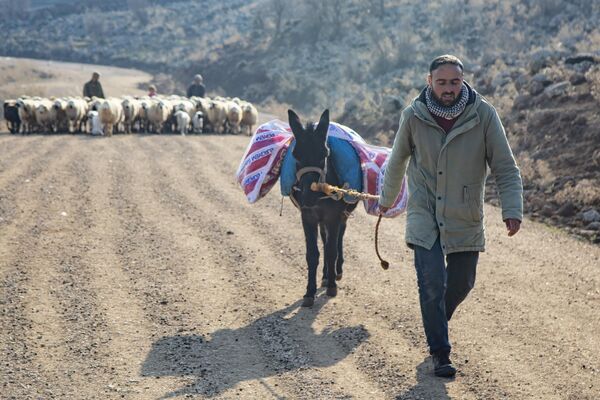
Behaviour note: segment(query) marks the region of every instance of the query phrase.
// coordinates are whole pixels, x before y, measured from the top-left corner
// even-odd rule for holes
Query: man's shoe
[[[434,372],[435,376],[440,377],[451,377],[455,376],[457,370],[452,364],[449,358],[449,351],[441,351],[432,354],[432,359],[434,366]]]

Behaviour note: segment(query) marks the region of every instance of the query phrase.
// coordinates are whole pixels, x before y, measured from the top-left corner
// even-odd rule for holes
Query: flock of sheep
[[[168,96],[140,97],[128,96],[103,99],[94,97],[90,98],[77,97],[59,98],[22,97],[14,100],[5,100],[4,105],[4,115],[11,133],[38,133],[54,132],[85,133],[109,136],[117,132],[130,133],[134,132],[149,133],[175,132],[180,134],[209,132],[251,135],[258,118],[257,109],[249,102],[235,98],[184,97],[172,95]]]

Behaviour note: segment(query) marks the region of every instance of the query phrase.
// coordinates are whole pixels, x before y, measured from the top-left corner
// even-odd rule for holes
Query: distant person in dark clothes
[[[194,97],[192,96],[200,97],[204,97],[205,95],[205,87],[203,84],[203,80],[202,75],[198,74],[196,75],[195,75],[193,83],[188,87],[187,92],[187,97]]]
[[[99,81],[99,77],[100,77],[99,73],[95,72],[92,75],[92,79],[84,85],[83,94],[84,97],[90,97],[88,98],[94,97],[103,98],[105,97],[103,91],[102,87]]]

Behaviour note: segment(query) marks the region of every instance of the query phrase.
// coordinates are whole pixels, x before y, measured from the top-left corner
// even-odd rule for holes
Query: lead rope
[[[377,256],[379,259],[381,263],[381,267],[386,271],[389,267],[389,262],[385,260],[384,261],[380,255],[378,247],[378,235],[380,223],[382,219],[383,214],[380,214],[377,221],[375,231],[375,248]]]
[[[324,193],[329,196],[331,196],[335,193],[336,194],[342,194],[341,198],[344,194],[352,196],[357,198],[361,200],[378,200],[379,196],[369,194],[356,191],[356,190],[341,188],[325,183],[321,183],[313,182],[311,185],[311,190],[315,191],[319,191]],[[376,225],[375,232],[375,248],[377,256],[381,263],[381,267],[386,271],[389,267],[389,262],[383,259],[379,253],[378,244],[378,236],[379,228],[382,218],[383,214],[380,214]]]

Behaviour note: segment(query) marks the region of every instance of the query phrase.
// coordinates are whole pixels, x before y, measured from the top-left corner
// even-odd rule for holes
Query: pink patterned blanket
[[[242,188],[249,202],[253,203],[265,196],[278,180],[285,155],[294,137],[288,124],[279,120],[273,120],[258,127],[242,159],[236,175],[238,182]],[[332,122],[329,127],[328,135],[349,141],[360,158],[363,177],[363,188],[365,192],[375,195],[381,194],[387,159],[392,149],[367,144],[356,132],[345,126]],[[385,213],[383,217],[394,217],[406,210],[407,196],[406,181],[403,181],[400,193],[391,208]],[[379,208],[376,200],[364,200],[364,206],[367,213],[375,216],[379,215]]]

